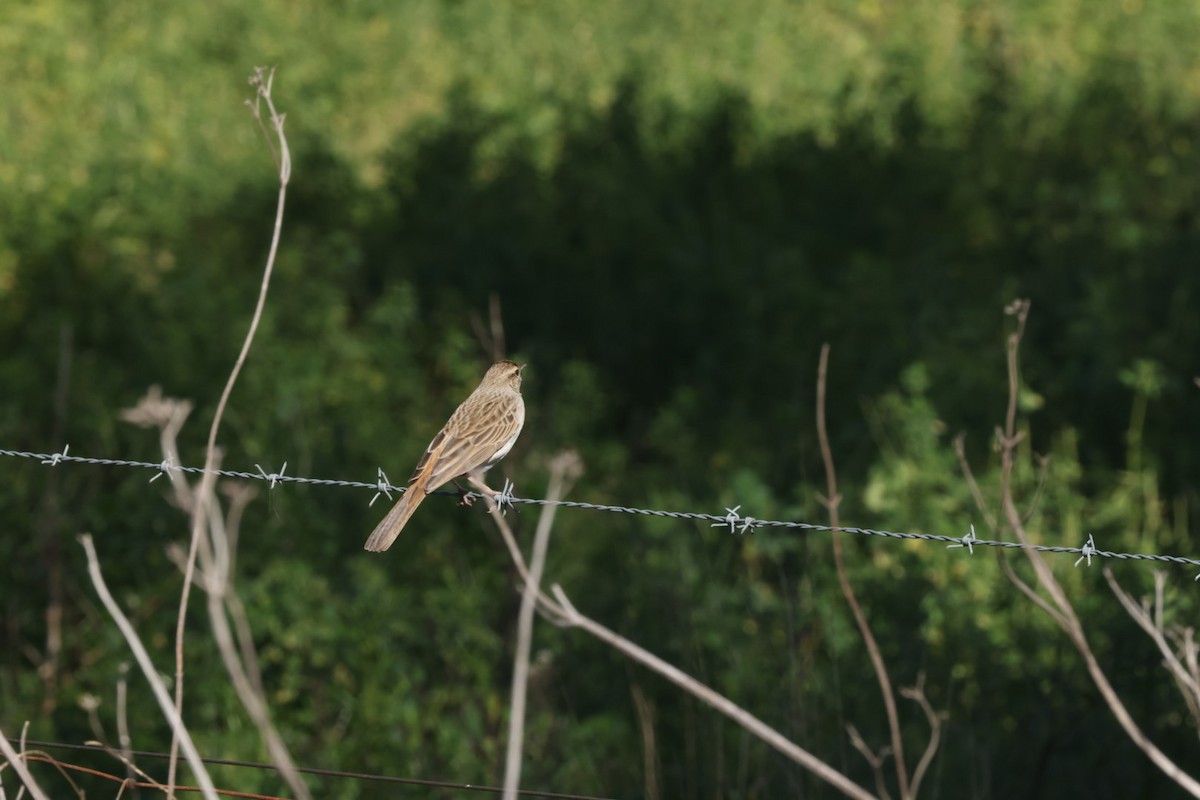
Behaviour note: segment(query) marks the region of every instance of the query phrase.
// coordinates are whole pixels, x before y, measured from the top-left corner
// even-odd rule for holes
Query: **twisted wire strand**
[[[1200,567],[1200,559],[1175,555],[1115,552],[1097,549],[1091,539],[1081,547],[1057,546],[975,538],[973,532],[963,536],[883,530],[851,526],[836,527],[799,521],[761,519],[740,515],[738,507],[726,510],[726,514],[676,511],[574,501],[516,497],[505,491],[494,498],[506,505],[548,506],[707,522],[714,527],[728,527],[731,532],[744,533],[759,528],[777,528],[823,532],[838,531],[851,534],[889,539],[943,542],[949,546],[966,548],[973,553],[973,546],[1036,551],[1045,553],[1078,555],[1090,565],[1090,557],[1179,564]],[[67,462],[154,470],[160,474],[172,470],[190,474],[204,474],[204,468],[175,464],[165,461],[159,463],[72,455],[64,447],[64,452],[51,454],[0,449],[0,456],[36,459],[49,466]],[[390,484],[381,471],[379,480],[372,482],[285,475],[286,467],[278,473],[240,471],[223,469],[211,470],[218,476],[268,482],[273,488],[278,482],[368,489],[380,494],[405,491],[404,487]],[[432,494],[459,496],[459,492],[439,491]],[[482,497],[472,491],[468,496]]]

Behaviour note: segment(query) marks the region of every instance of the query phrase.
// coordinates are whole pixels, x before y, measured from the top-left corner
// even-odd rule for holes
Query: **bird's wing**
[[[452,479],[472,471],[484,465],[520,431],[522,420],[515,405],[509,397],[498,396],[490,399],[473,408],[470,420],[456,413],[432,444],[417,471],[432,458],[434,462],[426,486],[428,492]]]
[[[447,434],[447,429],[444,427],[435,437],[428,446],[415,468],[413,473],[409,480],[410,483],[415,482],[424,470],[431,459],[437,459],[443,447]],[[429,486],[430,490],[437,488],[434,486]]]

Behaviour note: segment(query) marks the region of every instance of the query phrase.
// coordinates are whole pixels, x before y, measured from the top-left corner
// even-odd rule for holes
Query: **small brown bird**
[[[389,548],[426,495],[450,480],[469,475],[478,476],[501,460],[511,449],[522,429],[525,416],[524,402],[520,393],[522,366],[506,359],[492,364],[479,385],[457,409],[430,444],[417,466],[406,491],[375,529],[363,547],[368,551],[381,552]]]

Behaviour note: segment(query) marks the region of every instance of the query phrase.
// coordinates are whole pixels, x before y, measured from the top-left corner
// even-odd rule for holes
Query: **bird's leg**
[[[477,472],[466,475],[466,477],[477,492],[490,499],[505,513],[510,508],[515,508],[512,497],[513,484],[510,480],[505,480],[503,491],[498,492],[490,487],[483,481],[482,472]]]
[[[457,479],[452,479],[452,481],[457,488],[459,493],[459,502],[461,506],[468,507],[473,506],[475,499],[471,494],[469,490],[462,486]]]
[[[476,471],[460,477],[465,477],[475,489],[477,493],[482,495],[487,498],[497,498],[501,497],[503,493],[497,491],[486,484],[483,479],[483,471]]]

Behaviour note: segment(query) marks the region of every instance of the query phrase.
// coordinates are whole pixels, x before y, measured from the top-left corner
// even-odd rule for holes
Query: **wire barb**
[[[273,490],[276,486],[277,482],[282,481],[286,476],[287,461],[285,461],[281,470],[277,473],[266,473],[259,464],[254,464],[262,479],[269,481],[269,489]]]
[[[727,525],[730,533],[736,532],[736,527],[741,518],[739,512],[740,504],[732,508],[726,508],[727,513],[723,520],[710,524],[710,527],[722,527]]]
[[[744,534],[760,524],[761,521],[749,516],[744,517],[739,514],[740,504],[731,508],[726,508],[726,515],[718,521],[710,524],[710,527],[721,527],[728,526],[730,533],[735,533]]]
[[[1091,567],[1091,559],[1093,555],[1097,555],[1100,553],[1095,546],[1093,535],[1089,534],[1088,538],[1080,551],[1083,554],[1076,560],[1075,564],[1076,568],[1080,563],[1086,559],[1087,566]]]
[[[513,482],[506,477],[502,490],[493,496],[493,501],[501,512],[502,515],[506,515],[508,509],[515,508],[514,503],[516,499],[513,494],[514,486]]]
[[[968,549],[970,555],[973,555],[973,545],[980,540],[976,538],[974,526],[972,523],[968,533],[963,536],[959,543],[946,545],[947,549],[964,548]]]
[[[149,479],[148,483],[152,483],[162,476],[163,474],[167,474],[174,466],[172,457],[169,454],[161,463],[159,466],[160,471],[155,474]]]
[[[378,476],[376,485],[377,491],[369,503],[369,507],[373,506],[379,496],[383,495],[387,497],[390,502],[392,499],[391,490],[397,488],[391,485],[389,480],[381,467],[377,469]]]
[[[493,495],[497,504],[514,508],[522,504],[589,510],[710,523],[710,527],[727,527],[730,533],[742,533],[766,527],[806,531],[840,532],[895,540],[914,540],[946,543],[947,547],[965,547],[973,554],[973,546],[1026,550],[1054,554],[1081,554],[1077,564],[1091,557],[1176,564],[1200,567],[1200,559],[1176,555],[1114,552],[1098,550],[1091,535],[1083,548],[977,538],[973,526],[965,536],[883,530],[849,526],[833,526],[799,521],[760,519],[740,515],[740,505],[726,509],[726,514],[719,515],[701,512],[676,511],[574,501],[514,497],[511,482],[506,482],[505,491]],[[400,492],[402,488],[390,484],[380,469],[381,478],[373,483],[349,480],[286,476],[286,461],[279,473],[267,473],[257,464],[258,473],[223,469],[210,470],[215,475],[246,480],[266,480],[272,487],[281,482],[366,489],[380,493],[384,486]],[[52,466],[65,461],[95,465],[151,469],[160,474],[166,470],[162,463],[68,455],[66,446],[62,453],[50,454],[0,449],[0,455],[39,460],[44,464]],[[171,463],[169,469],[186,474],[204,474],[206,469]],[[431,494],[461,497],[461,492],[440,490]],[[1200,584],[1200,574],[1195,579]]]

